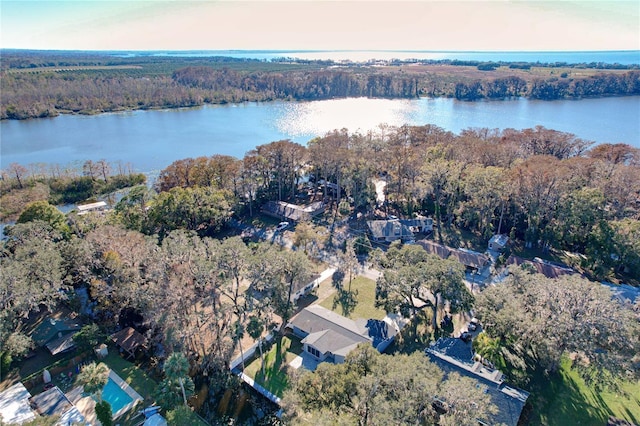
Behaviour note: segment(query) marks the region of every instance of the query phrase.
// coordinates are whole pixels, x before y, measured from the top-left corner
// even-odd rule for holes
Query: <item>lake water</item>
[[[393,100],[358,98],[305,102],[285,102],[251,103],[183,109],[112,113],[93,116],[63,115],[55,118],[0,122],[0,169],[14,162],[24,165],[44,163],[78,167],[87,159],[129,163],[139,172],[158,171],[180,158],[225,154],[241,158],[255,146],[283,139],[289,139],[302,144],[333,129],[347,128],[350,132],[374,129],[381,123],[392,125],[409,124],[413,125],[434,124],[455,133],[474,127],[525,129],[540,125],[548,128],[572,133],[581,138],[599,143],[624,143],[640,147],[640,96],[571,101],[543,101],[527,100],[463,102],[445,98],[425,98],[410,100]]]
[[[362,51],[352,50],[330,50],[326,51],[290,50],[271,51],[257,50],[218,50],[216,51],[166,51],[144,52],[113,52],[117,56],[133,57],[140,56],[209,57],[219,56],[265,60],[285,57],[312,60],[324,60],[364,62],[375,59],[380,60],[390,60],[394,59],[403,60],[413,59],[424,60],[456,60],[551,63],[564,62],[573,64],[578,63],[601,63],[630,65],[631,64],[640,64],[640,51],[636,50],[618,51],[487,51],[480,52],[474,51],[430,51],[366,50]]]

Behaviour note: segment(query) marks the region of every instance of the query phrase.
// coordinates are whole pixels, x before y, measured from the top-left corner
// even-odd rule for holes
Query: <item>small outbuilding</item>
[[[135,351],[141,347],[145,347],[146,343],[146,338],[140,333],[130,326],[124,329],[111,335],[110,339],[125,352],[127,353],[128,357],[135,357]]]
[[[494,234],[490,239],[488,243],[488,250],[493,251],[499,252],[505,249],[508,243],[509,239],[507,235],[501,234]]]

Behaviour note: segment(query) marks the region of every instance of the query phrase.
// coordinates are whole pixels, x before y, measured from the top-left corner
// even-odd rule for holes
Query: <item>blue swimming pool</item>
[[[109,378],[107,383],[104,387],[102,393],[102,398],[110,404],[112,412],[114,415],[125,406],[133,401],[133,398],[129,395],[119,386],[110,378]]]

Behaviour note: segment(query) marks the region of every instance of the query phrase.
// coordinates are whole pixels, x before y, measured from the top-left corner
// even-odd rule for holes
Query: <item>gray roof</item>
[[[378,220],[368,221],[367,224],[373,237],[377,239],[382,238],[386,239],[391,238],[399,239],[402,238],[413,237],[413,233],[409,227],[395,218],[394,220]]]
[[[418,244],[425,249],[428,253],[436,255],[443,259],[448,258],[451,254],[451,249],[443,245],[433,242],[434,241],[423,239],[425,240],[420,240],[415,243]]]
[[[74,331],[59,338],[51,341],[45,345],[52,355],[56,355],[72,349],[75,347],[75,343],[73,337],[78,331]]]
[[[466,266],[474,268],[481,268],[489,262],[489,258],[485,255],[481,253],[468,250],[456,249],[451,249],[451,256],[457,259],[461,263]]]
[[[288,203],[280,201],[269,201],[262,207],[262,211],[280,218],[285,218],[294,221],[308,220],[318,214],[323,212],[324,208],[324,204],[321,202],[316,202],[305,206]]]
[[[477,381],[479,386],[483,387],[485,393],[489,394],[491,401],[498,409],[497,413],[491,414],[485,419],[479,419],[486,423],[493,424],[504,424],[510,426],[517,426],[523,408],[529,396],[528,392],[508,385],[503,382],[501,373],[497,370],[492,370],[466,358],[456,358],[460,354],[467,353],[458,343],[452,341],[461,339],[442,338],[425,351],[432,362],[439,366],[445,375],[454,372]]]
[[[0,420],[8,424],[20,424],[34,419],[36,415],[30,407],[29,402],[31,395],[22,383],[19,382],[14,385],[0,392]]]
[[[324,353],[330,352],[334,354],[345,348],[355,345],[362,342],[367,342],[371,343],[372,340],[366,335],[367,331],[360,328],[354,321],[333,312],[318,305],[313,305],[304,309],[289,321],[288,327],[295,327],[308,334],[302,343],[308,343]]]
[[[537,272],[542,274],[548,278],[557,278],[564,275],[570,275],[576,273],[572,269],[558,265],[553,265],[553,264],[544,262],[527,260],[523,258],[517,256],[511,255],[506,262],[507,265],[515,265],[519,266],[524,264],[529,265]]]
[[[73,408],[73,405],[60,389],[56,385],[54,387],[30,398],[31,405],[35,407],[35,409],[40,415],[47,416],[62,415],[72,408]]]

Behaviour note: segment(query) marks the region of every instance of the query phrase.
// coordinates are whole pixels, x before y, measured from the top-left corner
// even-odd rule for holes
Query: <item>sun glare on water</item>
[[[411,117],[418,113],[418,106],[415,102],[394,100],[359,98],[347,98],[349,99],[331,100],[286,104],[282,115],[276,122],[278,130],[296,137],[301,136],[321,136],[332,130],[346,128],[351,132],[359,131],[363,133],[376,128],[381,124],[399,126],[412,122]]]

